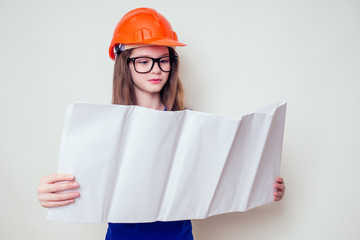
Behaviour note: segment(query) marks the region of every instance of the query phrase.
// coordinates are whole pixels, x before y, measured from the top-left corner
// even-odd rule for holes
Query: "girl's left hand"
[[[276,189],[273,194],[274,198],[274,201],[278,201],[282,200],[283,197],[285,192],[285,186],[284,181],[282,177],[277,177],[275,180],[276,184],[275,182],[274,187]]]

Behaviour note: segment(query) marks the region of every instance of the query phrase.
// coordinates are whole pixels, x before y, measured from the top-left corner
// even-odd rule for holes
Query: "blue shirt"
[[[161,221],[146,223],[108,223],[108,228],[105,240],[193,240],[191,220],[183,220],[181,221],[177,221],[161,222]]]

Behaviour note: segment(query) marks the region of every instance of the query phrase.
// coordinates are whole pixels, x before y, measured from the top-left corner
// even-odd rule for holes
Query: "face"
[[[135,88],[135,92],[138,96],[138,94],[159,94],[160,91],[166,83],[169,76],[169,72],[163,72],[159,66],[159,62],[154,63],[153,67],[150,72],[144,73],[139,73],[135,71],[134,65],[132,61],[130,61],[129,64],[130,71]],[[129,58],[143,57],[160,58],[165,56],[169,56],[169,51],[167,47],[163,46],[151,46],[147,47],[142,47],[133,49],[131,54]],[[141,62],[140,64],[146,64]]]

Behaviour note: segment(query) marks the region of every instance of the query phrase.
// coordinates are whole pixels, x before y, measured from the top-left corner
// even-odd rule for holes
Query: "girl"
[[[113,104],[136,105],[153,109],[168,111],[184,110],[184,96],[182,86],[178,76],[179,59],[173,47],[185,45],[177,41],[177,36],[170,24],[163,16],[152,9],[144,8],[139,8],[131,11],[122,18],[116,27],[109,51],[110,57],[115,60],[113,83]],[[193,239],[192,228],[190,220],[181,221],[126,224],[122,223],[109,223],[106,239],[145,239],[188,240]],[[73,203],[80,196],[80,192],[61,192],[67,190],[73,190],[79,187],[74,176],[67,174],[53,174],[42,178],[38,188],[38,198],[42,206],[47,208],[63,206]],[[280,201],[284,195],[285,187],[282,177],[277,177],[275,183],[274,201]]]

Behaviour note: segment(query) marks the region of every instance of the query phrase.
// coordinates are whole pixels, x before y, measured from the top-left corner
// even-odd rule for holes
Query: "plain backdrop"
[[[108,48],[116,24],[125,13],[136,7],[153,7],[168,18],[179,37],[188,46],[177,49],[181,59],[180,75],[185,88],[187,106],[195,110],[233,117],[239,117],[255,109],[279,100],[287,100],[288,104],[281,173],[286,183],[286,195],[282,202],[269,204],[244,213],[231,213],[193,221],[195,239],[202,240],[265,239],[359,239],[360,193],[360,136],[360,2],[347,0],[243,1],[224,0],[176,1],[89,1],[1,0],[0,5],[0,102],[1,106],[0,129],[0,239],[104,239],[107,225],[69,224],[46,221],[47,210],[39,206],[36,191],[40,177],[56,172],[60,138],[66,106],[75,101],[110,103],[111,95],[113,62],[108,56]]]

